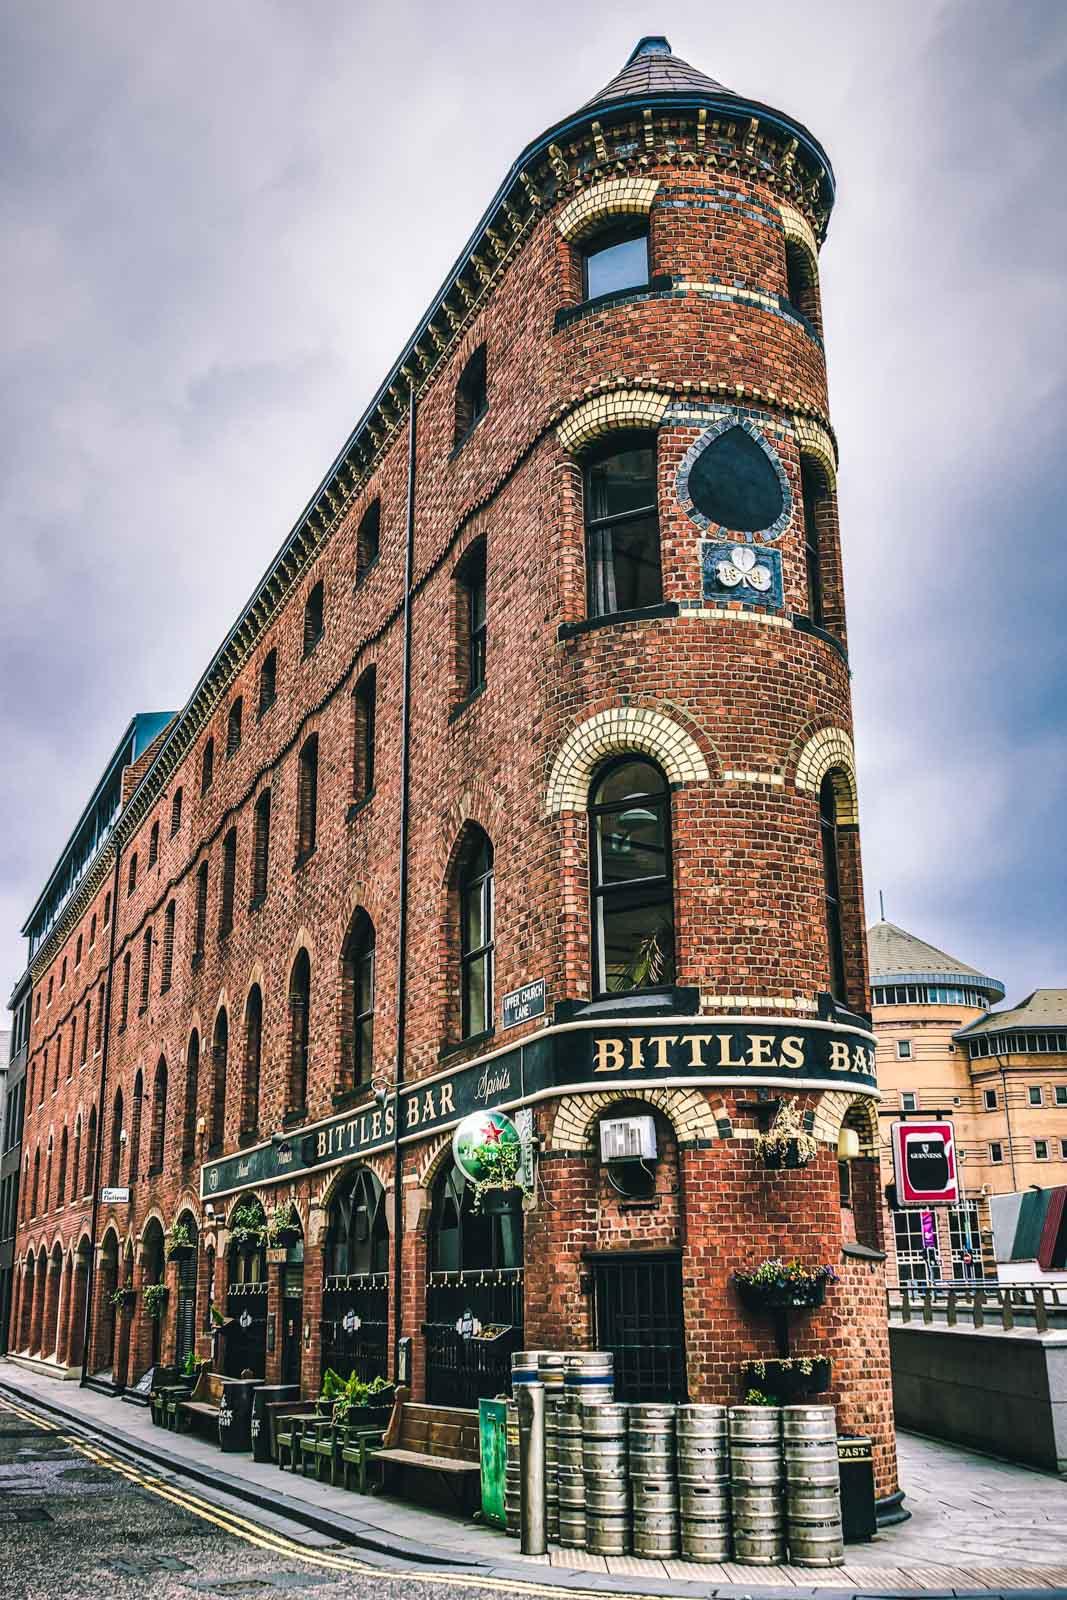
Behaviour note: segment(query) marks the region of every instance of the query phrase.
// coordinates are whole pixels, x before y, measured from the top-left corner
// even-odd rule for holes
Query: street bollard
[[[520,1487],[520,1549],[524,1555],[541,1555],[547,1552],[545,1478],[545,1387],[540,1381],[516,1386],[519,1429]]]

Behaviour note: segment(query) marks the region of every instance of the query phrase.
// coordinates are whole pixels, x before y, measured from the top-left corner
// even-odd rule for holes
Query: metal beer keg
[[[783,1408],[786,1532],[791,1561],[796,1565],[822,1567],[843,1565],[844,1551],[835,1411],[832,1406],[794,1406]]]
[[[782,1493],[783,1473],[781,1412],[778,1407],[732,1407],[729,1414],[731,1511],[735,1560],[743,1564],[768,1565],[780,1564],[785,1558],[785,1523]]]

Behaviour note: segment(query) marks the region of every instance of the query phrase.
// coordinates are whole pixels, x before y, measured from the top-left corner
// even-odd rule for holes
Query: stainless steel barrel
[[[516,1402],[509,1400],[506,1404],[506,1423],[505,1430],[506,1452],[505,1491],[505,1531],[509,1536],[518,1537],[520,1532],[519,1431]]]
[[[586,1549],[594,1553],[604,1555],[622,1555],[630,1550],[630,1512],[628,1466],[628,1421],[627,1408],[601,1396],[586,1396],[577,1405],[582,1431],[583,1473],[586,1502]]]
[[[590,1351],[568,1353],[566,1357],[564,1385],[568,1395],[574,1399],[597,1402],[611,1402],[614,1397],[613,1368],[613,1355],[609,1352]]]
[[[826,1567],[843,1565],[844,1555],[836,1433],[836,1413],[832,1406],[796,1406],[783,1408],[786,1532],[791,1562],[800,1566]]]
[[[648,1405],[636,1404],[629,1407],[629,1450],[631,1478],[673,1479],[676,1466],[676,1440],[675,1407],[670,1405]]]
[[[738,1563],[760,1565],[780,1564],[784,1560],[786,1547],[783,1490],[784,1475],[781,1413],[779,1407],[731,1407],[729,1418],[730,1452],[730,1493],[734,1556]]]
[[[676,1428],[681,1550],[684,1558],[699,1562],[721,1562],[731,1557],[729,1412],[727,1407],[711,1405],[686,1405],[677,1407]]]

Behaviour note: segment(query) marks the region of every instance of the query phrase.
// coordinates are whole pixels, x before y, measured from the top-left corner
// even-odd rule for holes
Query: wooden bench
[[[269,1401],[262,1406],[261,1427],[267,1428],[270,1445],[270,1456],[273,1461],[278,1462],[278,1435],[280,1426],[285,1430],[289,1418],[303,1414],[315,1415],[315,1401],[304,1402],[292,1399],[287,1401]]]
[[[398,1389],[396,1404],[381,1448],[368,1451],[370,1458],[380,1463],[383,1488],[387,1483],[389,1474],[398,1470],[432,1474],[445,1485],[464,1510],[473,1508],[480,1485],[480,1449],[478,1412],[474,1410],[413,1403],[406,1399],[407,1389]]]
[[[272,1418],[274,1433],[274,1454],[279,1469],[296,1471],[301,1461],[301,1442],[304,1429],[313,1427],[316,1423],[324,1421],[315,1401],[287,1405]]]
[[[187,1422],[209,1420],[217,1426],[218,1415],[223,1399],[224,1376],[203,1368],[189,1397],[185,1399],[178,1399],[175,1409],[175,1432],[181,1433],[183,1420]]]
[[[392,1407],[387,1404],[384,1408],[360,1407],[353,1419],[340,1422],[321,1420],[303,1430],[299,1443],[303,1475],[307,1475],[309,1464],[313,1466],[316,1479],[321,1481],[324,1468],[328,1467],[331,1486],[335,1486],[344,1464],[344,1451],[350,1451],[349,1461],[358,1467],[361,1492],[366,1490],[365,1452],[368,1441],[372,1448],[381,1448],[391,1417]],[[346,1488],[352,1473],[345,1471]]]

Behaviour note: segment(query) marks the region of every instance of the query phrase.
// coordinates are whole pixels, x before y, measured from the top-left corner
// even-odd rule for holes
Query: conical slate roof
[[[640,40],[623,68],[593,99],[586,103],[587,107],[628,98],[643,99],[660,94],[681,94],[692,93],[720,96],[733,96],[734,92],[673,54],[668,40],[662,36],[647,36]]]
[[[892,974],[952,974],[982,977],[975,969],[889,922],[880,921],[867,930],[869,964],[871,977]]]

